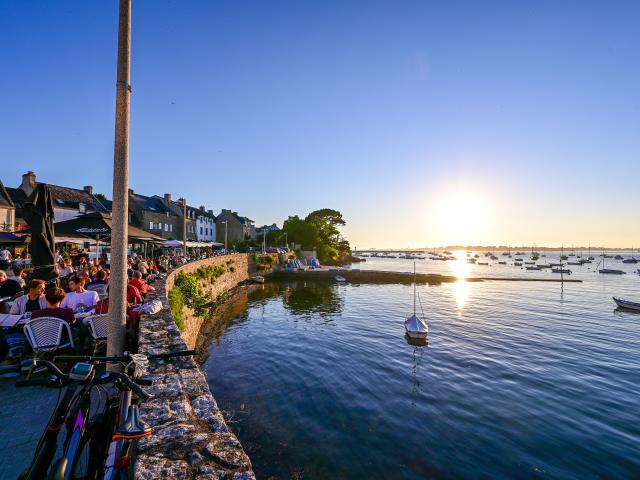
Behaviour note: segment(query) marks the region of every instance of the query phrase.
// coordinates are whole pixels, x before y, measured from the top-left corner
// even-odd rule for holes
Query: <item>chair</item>
[[[88,290],[94,291],[99,294],[98,295],[101,300],[108,297],[107,289],[107,285],[101,284],[97,284],[95,285],[89,285],[85,288]]]
[[[109,314],[98,314],[89,316],[84,319],[84,324],[87,325],[89,332],[93,338],[95,342],[106,341],[108,336]]]
[[[64,320],[54,317],[41,317],[28,321],[24,326],[24,332],[33,351],[37,354],[51,351],[66,347],[74,348],[74,343],[73,338],[69,324]],[[64,344],[62,336],[64,330],[66,330],[68,337],[68,341]]]

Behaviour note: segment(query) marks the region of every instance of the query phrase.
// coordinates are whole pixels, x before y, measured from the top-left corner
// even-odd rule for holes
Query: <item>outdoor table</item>
[[[30,316],[24,315],[0,314],[0,327],[5,328],[12,328],[23,325],[30,320]]]

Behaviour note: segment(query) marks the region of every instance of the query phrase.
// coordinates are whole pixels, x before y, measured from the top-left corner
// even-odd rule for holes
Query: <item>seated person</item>
[[[74,274],[69,280],[69,287],[71,292],[66,295],[61,305],[64,308],[71,308],[73,312],[78,311],[79,308],[94,307],[99,300],[99,296],[97,292],[93,291],[88,291],[84,289],[85,279]]]
[[[155,289],[142,280],[142,274],[138,271],[134,271],[133,276],[129,283],[129,285],[134,287],[138,289],[140,293],[144,295],[150,292],[156,291]]]
[[[21,292],[22,292],[22,288],[18,282],[14,280],[9,279],[4,271],[0,270],[0,297],[12,297]]]
[[[7,277],[11,280],[14,280],[20,284],[21,288],[25,288],[26,284],[25,279],[24,279],[26,275],[25,276],[24,268],[21,266],[17,265],[13,267],[13,276]]]
[[[45,296],[47,306],[43,309],[37,310],[32,313],[32,319],[43,317],[53,317],[62,319],[71,325],[75,323],[75,318],[73,312],[70,308],[62,308],[61,303],[65,298],[65,293],[61,288],[55,287],[46,291]]]
[[[86,287],[89,290],[91,286],[100,285],[107,285],[108,282],[106,280],[107,275],[105,271],[101,269],[97,271],[96,275],[96,279],[87,284]]]
[[[65,277],[65,278],[70,276],[74,273],[74,269],[72,265],[72,261],[68,258],[63,261],[58,273],[60,277]]]
[[[48,307],[44,296],[45,286],[45,282],[40,279],[33,279],[29,282],[27,294],[19,297],[13,302],[9,314],[21,315],[27,312],[31,312]]]

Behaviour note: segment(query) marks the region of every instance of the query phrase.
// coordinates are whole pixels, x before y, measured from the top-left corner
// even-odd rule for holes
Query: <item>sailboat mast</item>
[[[414,296],[413,300],[414,312],[414,316],[416,313],[416,265],[414,260]]]

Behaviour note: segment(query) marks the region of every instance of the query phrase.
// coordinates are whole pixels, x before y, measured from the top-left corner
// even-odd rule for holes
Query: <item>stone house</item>
[[[186,204],[186,222],[184,221],[185,203],[185,199],[181,198],[176,201],[172,200],[172,195],[166,192],[163,197],[155,197],[162,201],[165,207],[172,211],[178,220],[177,229],[177,234],[175,239],[179,240],[183,240],[183,231],[186,223],[186,237],[187,241],[197,241],[196,226],[196,215],[197,209]]]
[[[110,213],[110,209],[94,195],[92,186],[88,185],[83,187],[83,189],[78,189],[51,184],[46,184],[49,188],[52,198],[54,210],[54,221],[58,222],[74,218],[81,214],[97,212],[106,213]],[[26,223],[22,215],[22,209],[28,198],[38,185],[35,172],[29,171],[22,175],[22,182],[20,186],[16,188],[5,188],[11,199],[15,208],[15,225],[14,230],[19,230],[25,227]]]
[[[131,188],[129,191],[129,222],[130,224],[168,240],[181,239],[179,227],[181,225],[181,220],[172,209],[168,208],[161,197],[155,196],[147,196],[136,193]]]
[[[9,232],[13,231],[15,224],[15,205],[1,181],[0,182],[0,231]]]
[[[216,218],[216,233],[217,241],[223,243],[225,240],[225,229],[226,227],[227,240],[229,245],[237,242],[256,238],[256,230],[253,220],[246,217],[239,216],[237,212],[233,212],[227,209],[222,209],[221,213]]]

